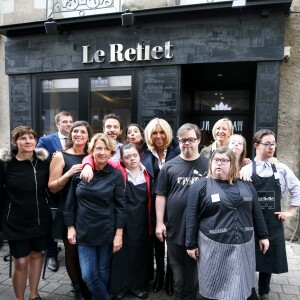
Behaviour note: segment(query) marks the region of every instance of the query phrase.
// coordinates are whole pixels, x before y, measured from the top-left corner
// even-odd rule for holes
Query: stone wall
[[[9,145],[9,130],[10,126],[9,115],[9,102],[8,81],[8,77],[5,73],[5,66],[4,51],[5,37],[4,37],[0,35],[0,83],[1,81],[0,88],[0,142],[0,147],[8,147]]]
[[[300,121],[300,0],[294,0],[291,9],[291,14],[286,18],[285,35],[285,46],[291,46],[290,57],[287,62],[283,62],[281,67],[280,88],[278,139],[278,144],[277,155],[280,161],[281,161],[288,165],[295,173],[298,178],[300,177],[300,133],[299,129]],[[286,231],[286,237],[288,240],[296,229],[295,239],[298,239],[300,232],[300,228],[298,224],[299,214],[287,222],[285,227]],[[284,203],[284,209],[288,209],[289,201],[289,197],[286,195]]]
[[[22,23],[37,21],[46,19],[46,0],[0,0],[0,9],[2,6],[2,10],[0,12],[0,25],[6,25]]]

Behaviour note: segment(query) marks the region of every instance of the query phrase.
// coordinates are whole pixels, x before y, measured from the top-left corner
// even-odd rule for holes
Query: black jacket
[[[107,164],[102,171],[98,171],[94,170],[94,176],[90,183],[84,182],[79,178],[80,174],[75,175],[72,180],[66,201],[64,212],[64,218],[66,226],[75,226],[77,243],[86,246],[98,246],[103,244],[112,243],[117,228],[124,228],[126,213],[125,207],[126,203],[125,194],[125,186],[123,177],[120,171]]]
[[[34,158],[31,162],[30,160],[18,161],[15,156],[15,153],[9,153],[8,150],[0,149],[0,157],[1,171],[6,163],[6,171],[0,173],[0,197],[2,216],[2,222],[4,238],[8,240],[17,240],[35,238],[50,234],[52,220],[51,211],[47,199],[47,190],[49,174],[49,166],[50,162],[48,158],[48,152],[43,149],[36,149],[34,153]]]

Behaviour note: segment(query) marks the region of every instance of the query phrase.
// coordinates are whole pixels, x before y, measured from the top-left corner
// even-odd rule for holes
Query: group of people
[[[14,259],[14,269],[12,279],[16,300],[24,300],[27,278],[29,282],[30,300],[40,300],[38,289],[42,263],[42,253],[46,248],[50,256],[48,267],[55,272],[58,268],[56,239],[64,242],[66,268],[72,284],[75,299],[121,300],[128,291],[142,300],[148,297],[149,282],[154,279],[152,290],[156,293],[164,287],[168,295],[174,294],[176,300],[193,300],[199,292],[201,299],[257,299],[255,288],[255,271],[259,271],[258,291],[260,299],[269,299],[271,274],[287,272],[287,264],[282,221],[294,215],[300,205],[300,182],[288,167],[274,158],[276,145],[275,133],[265,128],[255,133],[253,142],[257,154],[252,162],[246,155],[246,142],[243,136],[234,134],[232,122],[226,118],[217,121],[212,130],[214,143],[198,152],[202,134],[196,124],[186,123],[179,128],[175,138],[168,122],[160,118],[153,118],[143,130],[139,124],[131,124],[125,129],[126,141],[124,145],[119,141],[123,128],[121,119],[115,114],[106,115],[103,120],[103,133],[93,134],[90,125],[85,121],[74,121],[68,112],[61,112],[54,118],[59,132],[39,139],[33,129],[27,126],[19,126],[11,132],[13,151],[1,150],[0,155],[0,199],[2,223],[0,228],[9,244],[10,252]],[[290,193],[290,207],[288,212],[281,212],[280,202],[286,190]],[[51,207],[55,207],[55,216],[52,221]],[[167,247],[167,257],[165,265],[165,243]],[[153,256],[155,260],[156,272],[154,273]]]

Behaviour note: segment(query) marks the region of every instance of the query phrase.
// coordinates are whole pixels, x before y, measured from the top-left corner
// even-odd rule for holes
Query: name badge
[[[275,179],[280,179],[280,175],[279,172],[275,172],[274,175]]]
[[[219,194],[214,194],[212,195],[211,196],[212,202],[216,202],[220,201],[220,197]]]

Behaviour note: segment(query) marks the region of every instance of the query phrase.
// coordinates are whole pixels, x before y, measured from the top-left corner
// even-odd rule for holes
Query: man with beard
[[[202,177],[208,171],[208,160],[205,156],[200,156],[198,149],[201,138],[201,133],[199,127],[193,124],[188,123],[181,126],[177,133],[181,153],[176,157],[167,162],[162,168],[157,181],[156,194],[156,214],[157,218],[156,233],[159,240],[163,241],[166,237],[169,262],[173,271],[174,289],[175,300],[186,300],[195,299],[197,292],[197,262],[187,254],[185,244],[185,214],[187,203],[187,197],[188,191],[191,185]]]

